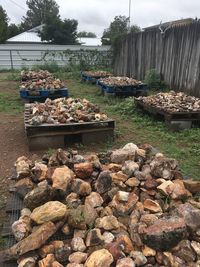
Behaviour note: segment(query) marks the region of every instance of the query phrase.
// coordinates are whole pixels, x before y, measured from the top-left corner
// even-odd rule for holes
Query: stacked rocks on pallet
[[[52,124],[69,123],[93,122],[109,120],[106,114],[100,112],[98,107],[85,99],[60,98],[53,100],[48,99],[43,103],[35,103],[30,105],[31,111],[29,123],[32,125],[40,125],[46,123]]]
[[[164,111],[171,112],[200,112],[200,98],[197,98],[193,96],[186,95],[185,93],[181,92],[175,93],[177,92],[171,91],[168,93],[160,93],[146,97],[139,97],[138,100],[145,104],[158,108]]]
[[[140,83],[142,82],[135,79],[126,77],[108,77],[106,78],[101,78],[99,81],[103,84],[107,85],[108,86],[117,86],[115,87],[120,86],[118,87],[123,86],[121,87],[126,86],[134,86],[142,84]]]
[[[23,70],[22,72],[21,70],[21,80],[24,81],[30,80],[34,81],[34,80],[36,81],[41,79],[45,79],[51,77],[53,78],[53,74],[52,74],[46,70],[32,71],[27,71]]]
[[[24,208],[19,219],[12,226],[13,234],[17,242],[14,246],[2,252],[0,257],[6,260],[16,259],[19,267],[31,266],[48,267],[107,267],[111,266],[124,267],[132,267],[136,266],[153,267],[165,266],[174,267],[195,267],[200,266],[200,205],[198,192],[200,187],[200,183],[190,180],[184,180],[178,166],[177,161],[166,157],[147,144],[139,146],[129,143],[120,149],[98,154],[94,153],[81,156],[76,150],[66,151],[58,149],[52,156],[44,155],[40,162],[33,162],[25,157],[18,158],[15,164],[17,175],[15,190],[24,200]],[[57,237],[55,233],[62,233],[62,239]],[[20,192],[26,192],[25,196]]]

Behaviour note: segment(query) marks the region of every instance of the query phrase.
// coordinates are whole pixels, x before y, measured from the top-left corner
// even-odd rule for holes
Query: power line
[[[20,8],[26,11],[26,9],[25,8],[14,1],[12,0],[8,0]]]

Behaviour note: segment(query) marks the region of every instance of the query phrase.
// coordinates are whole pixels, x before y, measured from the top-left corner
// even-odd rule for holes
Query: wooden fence
[[[162,76],[162,77],[172,89],[186,92],[186,93],[200,97],[200,22],[196,21],[190,25],[176,26],[167,30],[165,34],[161,34],[159,29],[137,33],[132,33],[126,36],[122,41],[116,52],[114,64],[114,73],[117,75],[125,75],[130,77],[134,77],[141,80],[144,79],[146,72],[151,69],[156,69]]]

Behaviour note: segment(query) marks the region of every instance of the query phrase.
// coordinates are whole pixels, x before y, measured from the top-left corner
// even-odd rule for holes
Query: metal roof
[[[100,46],[102,45],[101,38],[94,38],[84,37],[80,37],[79,36],[78,41],[81,45],[88,46]]]

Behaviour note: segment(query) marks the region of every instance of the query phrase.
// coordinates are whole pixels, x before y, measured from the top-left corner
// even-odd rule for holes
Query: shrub
[[[166,89],[167,87],[166,83],[161,79],[161,75],[154,69],[152,69],[146,72],[146,73],[144,82],[148,85],[150,89],[155,90]]]

